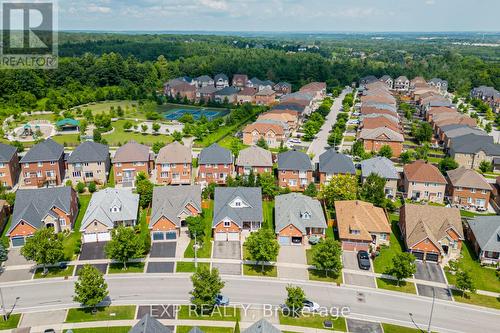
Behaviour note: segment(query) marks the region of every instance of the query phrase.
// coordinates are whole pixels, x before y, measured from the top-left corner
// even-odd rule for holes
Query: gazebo
[[[74,119],[70,118],[65,118],[56,122],[56,124],[57,128],[61,131],[79,131],[80,122]]]

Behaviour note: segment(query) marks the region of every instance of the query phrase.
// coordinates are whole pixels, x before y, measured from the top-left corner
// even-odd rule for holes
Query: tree
[[[102,141],[102,136],[100,130],[96,128],[96,129],[93,130],[93,141],[99,143]]]
[[[123,263],[123,267],[125,270],[127,269],[126,264],[128,260],[135,258],[139,258],[143,254],[144,250],[144,243],[139,235],[135,233],[134,229],[127,227],[123,226],[119,226],[118,228],[112,230],[112,236],[110,241],[106,244],[105,251],[108,258],[116,260]]]
[[[172,137],[174,141],[180,142],[182,143],[183,136],[182,133],[176,130],[172,133]]]
[[[402,164],[407,164],[411,162],[413,154],[409,151],[405,151],[400,154],[400,159]]]
[[[0,268],[2,264],[2,263],[6,261],[8,258],[8,252],[4,245],[1,242],[0,245]]]
[[[262,148],[264,149],[268,149],[268,145],[264,138],[262,137],[260,137],[257,142],[256,144],[257,146]]]
[[[154,187],[154,184],[146,178],[143,174],[139,173],[137,177],[136,184],[136,190],[140,197],[139,201],[142,208],[144,208],[148,207],[152,200],[153,191]]]
[[[235,138],[232,138],[231,143],[230,149],[232,153],[235,157],[238,157],[239,153],[241,149],[241,145],[239,139]]]
[[[154,143],[153,144],[152,149],[155,154],[158,154],[162,147],[163,148],[165,145],[166,144],[162,141],[158,141]]]
[[[356,177],[352,175],[340,175],[335,175],[331,178],[330,182],[322,187],[319,195],[321,199],[323,199],[328,207],[333,207],[335,201],[340,200],[355,200],[357,196],[357,192],[358,182]]]
[[[453,170],[459,167],[458,163],[451,157],[445,157],[439,162],[438,166],[439,170],[444,174],[446,174],[447,171],[452,170]]]
[[[254,172],[253,174],[253,170],[252,169],[247,177],[246,175],[245,186],[248,187],[255,187],[256,185],[256,178]]]
[[[479,169],[482,173],[490,172],[493,172],[493,164],[491,162],[484,160],[480,162]]]
[[[132,122],[128,120],[123,124],[123,128],[125,131],[129,131],[133,126]]]
[[[311,182],[304,191],[304,195],[306,195],[314,198],[317,197],[318,193],[317,189],[315,184]]]
[[[153,123],[152,125],[152,129],[155,134],[159,134],[158,133],[161,127],[161,125],[157,123]]]
[[[378,153],[379,156],[385,157],[389,159],[393,156],[393,152],[391,147],[388,145],[383,145],[380,149]]]
[[[287,297],[285,301],[286,306],[289,311],[288,315],[294,316],[295,317],[299,316],[301,310],[302,310],[305,299],[305,294],[303,289],[297,286],[289,285],[286,288],[287,293]]]
[[[203,217],[201,216],[190,216],[186,218],[186,222],[188,227],[189,234],[191,239],[194,239],[196,234],[197,240],[201,240],[205,233],[205,225],[203,222]]]
[[[429,142],[431,141],[433,135],[433,131],[432,126],[427,122],[422,122],[424,121],[420,122],[413,134],[418,143]]]
[[[35,232],[32,237],[27,238],[25,244],[21,250],[21,254],[28,260],[34,261],[39,265],[43,265],[43,274],[47,273],[46,265],[54,265],[63,259],[64,254],[62,238],[62,234],[56,234],[53,228],[42,228]]]
[[[360,190],[360,198],[365,201],[370,202],[379,207],[383,207],[386,200],[385,197],[385,191],[384,191],[386,183],[386,179],[372,172],[365,180]]]
[[[340,243],[332,238],[328,238],[319,242],[312,250],[312,261],[316,269],[325,271],[327,276],[329,272],[332,272],[334,276],[338,276],[341,272],[342,267],[341,256],[341,252],[342,252]]]
[[[211,182],[202,190],[202,197],[205,199],[214,199],[214,193],[216,185],[215,183]]]
[[[143,124],[141,125],[141,129],[144,135],[145,133],[146,135],[146,133],[148,129],[148,125],[147,124]]]
[[[82,304],[82,305],[94,308],[105,299],[108,294],[107,285],[101,272],[93,266],[86,264],[78,271],[78,279],[75,283],[75,295],[73,300]]]
[[[456,274],[456,280],[455,287],[461,291],[462,291],[462,297],[464,297],[466,291],[471,291],[469,292],[475,293],[476,289],[474,281],[470,273],[470,271],[466,270],[459,270]]]
[[[96,190],[96,183],[92,181],[93,182],[90,182],[88,186],[88,190],[90,193],[94,193]]]
[[[365,155],[366,154],[364,149],[363,142],[360,140],[357,141],[356,140],[351,148],[351,154],[358,157],[363,158]]]
[[[491,133],[493,129],[492,126],[492,124],[491,123],[487,123],[484,128],[487,133]]]
[[[276,184],[273,174],[269,173],[270,172],[267,172],[263,173],[259,173],[257,176],[256,182],[256,186],[261,187],[263,196],[269,199],[273,198],[277,195],[278,191],[278,187]]]
[[[76,189],[78,193],[83,193],[85,190],[85,183],[84,183],[80,181],[80,182],[77,183]]]
[[[397,285],[399,286],[401,280],[411,277],[416,271],[415,258],[413,254],[407,252],[403,252],[395,255],[392,260],[392,266],[387,273],[397,279]]]
[[[264,262],[275,261],[278,255],[279,251],[279,245],[277,241],[274,233],[272,230],[265,228],[261,228],[256,232],[252,232],[247,238],[245,242],[246,249],[250,255],[251,259],[257,262],[257,263],[262,262],[262,271],[264,268]]]
[[[195,121],[195,120],[192,114],[188,113],[184,113],[178,120],[179,122],[184,123],[194,123]]]
[[[216,303],[216,297],[221,291],[225,284],[220,278],[218,270],[214,268],[215,269],[210,270],[206,266],[202,266],[190,277],[193,284],[193,289],[190,293],[192,296],[191,302],[195,305],[198,312],[205,311],[211,311],[214,307]]]

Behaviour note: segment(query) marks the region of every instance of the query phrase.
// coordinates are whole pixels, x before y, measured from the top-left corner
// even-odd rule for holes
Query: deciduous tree
[[[475,293],[476,289],[474,281],[470,273],[470,271],[466,270],[459,270],[456,274],[456,280],[455,287],[461,291],[462,291],[462,297],[465,296],[465,292],[468,291]]]
[[[386,200],[384,191],[386,183],[386,179],[372,172],[365,180],[360,190],[360,198],[365,201],[370,202],[379,207],[383,207]]]
[[[43,274],[47,273],[46,265],[54,265],[63,259],[64,253],[62,239],[62,235],[54,233],[54,228],[43,228],[36,231],[33,236],[26,239],[26,243],[21,249],[21,254],[28,260],[34,261],[39,265],[43,265]]]
[[[286,288],[287,293],[287,297],[285,301],[285,304],[288,310],[288,315],[292,316],[297,317],[299,316],[304,304],[305,298],[305,294],[303,289],[297,286],[289,285]]]
[[[357,196],[357,192],[358,182],[356,177],[352,175],[343,175],[339,174],[332,177],[329,183],[325,185],[321,188],[319,196],[324,200],[328,207],[333,207],[335,201],[340,200],[355,200]]]
[[[220,278],[218,270],[214,268],[215,269],[210,270],[206,266],[202,266],[190,277],[193,284],[193,289],[190,293],[192,296],[191,302],[195,305],[198,312],[205,311],[211,311],[216,303],[216,297],[221,291],[225,284]]]
[[[403,279],[411,277],[416,271],[415,258],[413,254],[406,252],[402,252],[404,253],[399,253],[393,257],[392,262],[392,266],[387,273],[396,278],[398,286]]]
[[[82,305],[94,308],[105,299],[108,294],[107,285],[101,272],[93,266],[89,265],[85,265],[78,271],[78,279],[75,283],[75,290],[74,301],[81,303]]]
[[[258,231],[250,233],[245,242],[246,248],[250,255],[251,259],[257,262],[257,263],[262,262],[262,270],[264,269],[264,262],[275,261],[278,255],[279,251],[279,245],[276,239],[275,235],[272,230],[265,228],[260,228]]]
[[[340,243],[332,238],[328,238],[321,241],[313,247],[312,251],[312,260],[313,264],[318,270],[322,270],[326,272],[327,276],[331,273],[335,276],[338,276],[341,272],[342,267],[341,258],[341,248]]]
[[[131,259],[138,258],[142,256],[144,252],[144,243],[141,238],[132,228],[123,226],[119,226],[118,228],[112,230],[112,236],[110,241],[106,244],[105,251],[108,258],[116,260],[123,263],[123,268],[127,269],[126,263]]]

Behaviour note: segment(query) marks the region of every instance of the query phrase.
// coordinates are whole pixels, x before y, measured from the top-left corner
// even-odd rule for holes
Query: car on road
[[[368,252],[364,250],[360,250],[357,254],[358,265],[360,269],[365,270],[369,270],[371,265]]]
[[[51,329],[46,329],[45,328],[44,333],[56,333],[56,331],[55,330],[50,328]]]
[[[358,124],[361,122],[357,119],[351,119],[353,120],[349,120],[347,123],[348,125],[351,124]]]
[[[311,312],[315,312],[319,311],[320,307],[318,303],[305,299],[303,303],[303,310]]]
[[[229,305],[229,298],[225,296],[221,295],[223,294],[218,294],[216,297],[215,302],[216,300],[216,305],[221,306],[225,306]]]

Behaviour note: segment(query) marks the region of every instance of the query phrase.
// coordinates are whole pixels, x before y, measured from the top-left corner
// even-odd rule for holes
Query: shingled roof
[[[326,228],[326,222],[321,205],[319,201],[308,196],[298,193],[291,193],[287,194],[276,196],[275,201],[275,232],[278,233],[284,228],[291,224],[301,231],[304,235],[306,232],[306,228],[309,227]],[[304,219],[304,213],[308,213],[309,217]]]
[[[292,150],[278,154],[278,170],[290,170],[309,171],[313,170],[312,166],[311,161],[308,155],[303,152],[293,150]]]
[[[132,140],[127,143],[119,148],[116,152],[113,159],[113,163],[141,162],[148,162],[151,157],[149,147],[145,145],[140,144]]]
[[[410,164],[405,165],[403,169],[404,174],[408,181],[423,182],[444,184],[448,183],[437,167],[422,160],[418,160]]]
[[[266,319],[263,318],[253,324],[243,331],[243,333],[282,333],[282,331],[278,329],[266,320]]]
[[[90,141],[87,141],[80,144],[71,154],[68,159],[68,163],[77,163],[100,162],[106,162],[109,158],[109,146]]]
[[[10,162],[13,156],[17,151],[17,147],[1,143],[0,144],[0,162],[5,163],[6,163]]]
[[[336,152],[333,148],[326,151],[319,156],[319,172],[330,174],[350,174],[354,175],[356,172],[354,164],[351,159],[351,158],[343,154]]]
[[[198,164],[233,164],[233,156],[231,151],[218,145],[217,143],[214,143],[208,147],[203,149],[200,153],[198,157]]]
[[[59,160],[64,153],[64,147],[56,142],[49,138],[33,146],[21,159],[20,163],[29,163],[47,161],[55,161]]]
[[[390,160],[385,157],[375,157],[370,159],[364,160],[360,162],[361,166],[362,174],[363,178],[367,178],[370,174],[374,173],[386,179],[399,179],[399,174],[394,165]]]
[[[173,333],[173,331],[166,327],[148,313],[143,316],[139,322],[134,326],[131,329],[128,333]]]
[[[243,221],[256,222],[263,222],[262,201],[261,187],[216,187],[214,194],[214,210],[213,225],[214,227],[226,218],[229,218],[241,228],[243,227]],[[244,207],[231,207],[231,203],[238,198],[244,203]]]
[[[491,187],[484,177],[474,170],[466,168],[462,166],[462,167],[458,168],[454,170],[449,170],[447,173],[448,177],[450,180],[451,184],[455,187],[473,188],[478,189],[491,190]]]
[[[185,186],[170,186],[154,187],[153,194],[152,210],[149,227],[152,227],[160,218],[165,217],[177,226],[180,227],[181,223],[180,217],[184,211],[187,215],[191,215],[186,210],[186,205],[191,205],[200,213],[202,212],[201,203],[201,189],[199,185],[189,185]]]
[[[244,166],[253,167],[257,166],[262,167],[272,167],[273,163],[272,162],[272,153],[267,150],[257,146],[251,146],[240,151],[238,157],[236,161],[236,166]]]
[[[500,216],[494,215],[496,216],[477,216],[472,220],[469,221],[468,224],[470,228],[473,233],[477,243],[482,251],[496,252],[500,252]]]
[[[191,149],[185,146],[177,141],[172,142],[174,143],[169,144],[162,148],[160,150],[158,153],[156,163],[160,164],[165,163],[176,163],[174,164],[185,163],[189,164],[192,162],[192,158]]]

